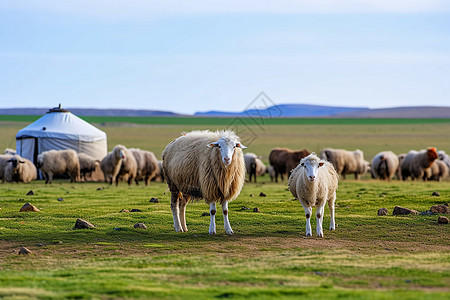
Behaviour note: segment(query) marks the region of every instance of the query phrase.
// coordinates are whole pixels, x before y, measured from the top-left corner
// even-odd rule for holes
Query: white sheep
[[[397,171],[399,164],[398,156],[391,151],[382,151],[374,156],[372,160],[371,166],[372,176],[374,178],[379,178],[383,180],[390,180],[393,178]]]
[[[68,173],[71,182],[79,181],[80,177],[80,165],[77,153],[74,150],[69,149],[65,150],[53,150],[45,151],[39,154],[37,158],[37,166],[42,172],[45,179],[45,183],[51,184],[54,175]]]
[[[137,185],[139,180],[144,180],[146,186],[148,185],[151,179],[154,178],[159,170],[158,161],[156,157],[153,152],[148,151],[139,149],[131,148],[130,151],[134,156],[137,164],[137,169],[135,181]]]
[[[426,170],[431,167],[433,163],[438,157],[436,148],[432,147],[425,150],[418,151],[412,150],[408,152],[408,153],[402,161],[400,166],[401,170],[402,179],[405,180],[409,177],[413,179],[422,179],[426,180]]]
[[[15,154],[12,158],[7,161],[8,163],[5,169],[5,177],[6,181],[11,182],[21,182],[28,183],[37,178],[37,170],[34,164],[29,160],[21,157]]]
[[[125,146],[121,145],[116,145],[111,152],[106,155],[103,159],[100,165],[102,170],[104,174],[105,181],[109,181],[111,185],[114,181],[118,185],[119,181],[123,179],[128,182],[128,185],[131,185],[132,181],[136,178],[137,168],[137,164],[134,155]]]
[[[88,175],[91,176],[94,171],[99,167],[100,163],[100,161],[84,153],[78,153],[78,155],[80,166],[80,173],[84,180],[85,181],[87,180],[86,176]]]
[[[250,183],[252,180],[252,176],[254,179],[255,184],[256,182],[256,177],[258,176],[262,176],[266,173],[267,169],[263,162],[260,160],[261,156],[257,156],[256,154],[252,153],[244,153],[244,158],[246,169],[247,174],[249,174],[249,179]]]
[[[449,175],[449,168],[445,162],[439,159],[436,159],[432,165],[431,166],[431,167],[425,170],[425,179],[430,180],[441,181],[442,179],[446,179]]]
[[[323,237],[323,230],[322,228],[325,202],[328,202],[331,220],[330,223],[330,230],[335,230],[335,210],[334,205],[336,198],[336,191],[338,187],[338,182],[339,176],[332,164],[324,160],[319,159],[314,152],[301,160],[299,164],[291,173],[288,183],[289,189],[294,197],[299,200],[304,209],[306,217],[306,236],[312,236],[310,220],[312,213],[312,207],[317,205],[316,214],[317,221],[316,230],[318,237]]]
[[[362,151],[358,149],[354,151],[350,151],[341,149],[326,148],[322,150],[320,157],[328,161],[333,164],[337,173],[345,179],[345,174],[354,174],[355,179],[359,179],[360,175],[364,174],[370,170],[370,163],[364,160],[364,155]]]
[[[450,156],[443,150],[439,150],[438,152],[437,150],[438,158],[439,160],[444,161],[449,168],[450,168]]]
[[[180,232],[187,231],[185,216],[186,203],[191,199],[204,199],[206,203],[210,205],[210,221],[209,234],[216,234],[215,216],[216,212],[216,201],[222,204],[225,231],[228,235],[232,235],[233,231],[230,225],[228,215],[228,202],[238,197],[245,180],[245,165],[241,148],[247,148],[240,143],[239,137],[234,132],[226,130],[217,132],[203,131],[194,131],[184,134],[167,145],[163,152],[163,170],[165,179],[171,192],[171,206],[175,231]]]

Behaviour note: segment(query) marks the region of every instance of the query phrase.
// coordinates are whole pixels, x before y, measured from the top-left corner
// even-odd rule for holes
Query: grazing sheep
[[[8,164],[8,160],[12,158],[13,156],[9,154],[5,154],[7,155],[0,155],[0,178],[2,181],[2,183],[5,182],[5,170]]]
[[[262,161],[260,159],[261,157],[253,153],[247,153],[245,154],[244,155],[244,159],[247,173],[249,174],[249,179],[250,183],[253,175],[254,179],[255,184],[256,182],[256,176],[263,176],[266,172],[267,171],[266,167]]]
[[[306,217],[306,236],[312,236],[310,220],[312,213],[312,207],[317,205],[316,214],[317,221],[316,230],[318,237],[323,237],[323,230],[322,228],[325,202],[328,202],[331,220],[330,223],[330,230],[335,230],[335,214],[334,205],[336,198],[336,191],[338,187],[338,181],[339,177],[332,164],[324,160],[319,159],[314,152],[301,160],[299,165],[291,172],[288,183],[289,189],[294,197],[299,200],[304,209]]]
[[[282,180],[284,180],[283,176],[285,173],[289,177],[290,171],[296,167],[302,158],[310,154],[310,152],[306,149],[294,151],[290,149],[286,148],[274,148],[269,155],[269,163],[273,166],[275,173],[275,182],[278,182],[278,175],[280,174]]]
[[[40,153],[37,158],[37,165],[43,174],[45,179],[45,183],[51,184],[54,175],[59,174],[63,174],[68,173],[70,177],[70,181],[73,182],[79,181],[80,177],[80,165],[77,153],[73,150],[69,149],[67,150],[51,150]]]
[[[324,148],[320,155],[321,158],[326,160],[333,164],[337,173],[345,179],[345,174],[354,174],[355,179],[359,179],[360,175],[364,174],[370,170],[370,163],[364,160],[364,155],[362,151],[358,149],[354,151],[351,151],[340,149]]]
[[[374,178],[379,178],[383,180],[390,180],[393,178],[397,171],[399,164],[398,156],[391,151],[383,151],[374,156],[371,164],[372,176]]]
[[[215,216],[216,212],[216,201],[222,204],[225,231],[228,235],[232,235],[233,231],[230,225],[228,215],[228,202],[237,198],[245,181],[245,166],[242,149],[247,148],[241,144],[238,136],[233,132],[228,130],[212,132],[207,131],[194,131],[184,134],[167,145],[163,152],[163,172],[171,194],[171,206],[175,231],[180,232],[187,231],[185,216],[186,203],[191,199],[204,199],[206,203],[210,205],[210,221],[209,234],[216,234]]]
[[[424,179],[437,181],[441,181],[443,179],[447,178],[449,175],[449,168],[445,162],[441,160],[438,159],[434,161],[434,162],[431,166],[431,167],[425,170]]]
[[[80,173],[81,175],[84,179],[84,181],[88,181],[86,177],[87,175],[91,176],[92,174],[100,164],[100,161],[95,159],[88,155],[84,153],[78,153],[78,155],[80,166]]]
[[[12,158],[7,161],[8,163],[5,169],[5,177],[6,181],[11,182],[21,182],[28,183],[37,178],[37,170],[34,164],[29,160],[21,157],[15,154]]]
[[[401,164],[405,157],[406,157],[406,153],[401,153],[403,154],[399,154],[398,157],[399,164],[396,172],[397,178],[399,180],[403,179],[402,178],[401,173]]]
[[[430,168],[433,163],[438,157],[436,150],[437,149],[433,147],[425,150],[417,151],[412,150],[408,152],[408,153],[403,160],[401,164],[401,171],[402,179],[405,180],[410,176],[413,180],[421,178],[426,179],[426,175],[424,178],[425,170]]]
[[[7,148],[6,148],[4,152],[4,154],[12,155],[16,155],[17,154],[15,149]]]
[[[118,145],[113,148],[113,150],[104,157],[100,165],[105,177],[105,181],[109,181],[111,185],[114,181],[118,186],[119,180],[123,179],[127,181],[129,186],[135,178],[137,171],[137,164],[134,156],[124,145]]]
[[[439,160],[444,161],[449,168],[450,168],[450,157],[445,151],[441,150],[439,151],[437,151],[438,157]]]
[[[134,156],[137,164],[137,169],[135,181],[137,185],[139,180],[143,179],[146,185],[148,185],[151,179],[156,176],[159,168],[158,165],[158,161],[155,156],[153,152],[132,148],[134,149],[129,149]]]

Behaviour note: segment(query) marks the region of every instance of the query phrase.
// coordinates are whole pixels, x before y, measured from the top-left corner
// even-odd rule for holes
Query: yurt
[[[16,150],[19,155],[30,160],[36,164],[38,154],[44,151],[53,150],[72,149],[79,153],[85,153],[96,159],[101,160],[107,153],[107,137],[105,133],[92,125],[73,114],[70,111],[63,109],[60,104],[59,107],[51,109],[44,115],[35,122],[20,130],[16,136]]]

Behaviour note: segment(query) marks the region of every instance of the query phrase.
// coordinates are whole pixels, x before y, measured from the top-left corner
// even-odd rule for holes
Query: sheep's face
[[[228,138],[222,138],[216,142],[208,144],[207,146],[211,148],[219,148],[221,155],[222,161],[225,166],[227,166],[231,164],[236,147],[237,148],[246,149],[244,148],[248,148],[240,143]]]
[[[300,164],[301,166],[305,168],[305,172],[307,179],[311,182],[315,182],[315,181],[317,178],[318,169],[324,165],[324,162],[322,161],[310,160],[302,160]]]
[[[115,152],[116,158],[117,159],[125,159],[125,153],[123,149],[118,148],[118,150],[117,148]]]
[[[20,159],[14,158],[10,159],[6,162],[11,162],[13,167],[13,169],[17,169],[20,163],[24,163],[24,161]]]

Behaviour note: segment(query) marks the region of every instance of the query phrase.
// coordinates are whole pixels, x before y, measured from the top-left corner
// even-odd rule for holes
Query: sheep
[[[232,131],[226,130],[213,132],[207,131],[194,131],[186,133],[169,143],[163,151],[163,170],[165,179],[171,192],[171,206],[174,223],[175,232],[184,232],[188,230],[186,225],[185,214],[186,204],[191,198],[197,200],[204,199],[206,203],[210,205],[210,221],[209,234],[214,235],[216,231],[215,218],[217,201],[222,205],[225,232],[229,235],[234,234],[228,218],[228,203],[238,197],[245,181],[246,170],[242,150],[246,148],[240,141],[239,137]]]
[[[447,178],[449,175],[449,168],[445,162],[441,160],[437,159],[436,159],[430,168],[426,169],[424,174],[425,178],[423,179],[430,180],[440,181],[443,179]]]
[[[100,165],[102,170],[104,174],[105,181],[109,181],[112,186],[112,182],[116,182],[116,187],[121,179],[127,180],[129,186],[135,178],[137,173],[137,165],[136,160],[134,156],[125,146],[121,145],[116,145],[111,152],[108,153],[103,159]]]
[[[245,154],[244,155],[244,159],[247,173],[249,174],[249,179],[250,183],[253,175],[254,179],[255,184],[256,182],[256,176],[263,176],[266,172],[267,171],[266,167],[262,161],[260,160],[261,156],[257,156],[256,154],[252,153],[247,153]]]
[[[336,198],[336,191],[338,187],[338,182],[339,176],[334,167],[331,163],[318,158],[314,152],[301,160],[299,164],[292,172],[289,178],[288,183],[289,189],[294,197],[299,200],[304,209],[306,217],[306,236],[312,236],[310,220],[312,213],[312,207],[317,205],[316,214],[316,221],[317,219],[316,232],[318,237],[323,237],[323,230],[322,228],[325,202],[328,202],[330,213],[330,230],[335,230],[335,212],[334,205]]]
[[[371,164],[372,178],[379,178],[383,180],[390,180],[393,178],[397,171],[399,164],[398,156],[391,151],[383,151],[374,156]]]
[[[284,180],[283,175],[286,174],[289,176],[290,171],[296,167],[302,158],[310,154],[308,150],[304,149],[295,151],[287,148],[273,148],[269,155],[269,163],[273,166],[275,173],[275,182],[278,182],[278,175],[280,174],[282,182]]]
[[[80,166],[80,173],[81,175],[84,179],[84,181],[87,181],[86,175],[92,176],[92,172],[94,172],[100,164],[100,161],[95,159],[88,155],[84,153],[78,153],[78,157]]]
[[[154,176],[155,177],[159,169],[158,162],[153,152],[132,148],[134,149],[129,149],[134,156],[137,164],[137,169],[135,181],[138,185],[138,181],[142,179],[144,180],[146,187]]]
[[[409,151],[403,160],[400,167],[401,171],[402,179],[405,180],[410,176],[413,180],[421,178],[426,179],[426,175],[424,178],[425,170],[430,168],[433,163],[438,157],[436,150],[436,148],[432,147],[425,150],[417,151],[413,150]]]
[[[69,149],[65,150],[53,150],[45,151],[39,154],[37,158],[37,166],[41,171],[45,179],[46,184],[52,184],[53,175],[58,174],[63,174],[68,173],[70,177],[70,181],[73,182],[79,181],[80,177],[80,165],[77,153],[74,150]]]
[[[396,172],[397,179],[400,180],[402,179],[401,172],[401,164],[404,159],[406,155],[406,153],[401,153],[403,154],[399,154],[398,157],[399,164],[397,169]]]
[[[270,166],[267,167],[267,173],[268,173],[271,180],[271,182],[273,182],[275,178],[275,172],[274,167],[270,165]]]
[[[4,154],[15,155],[17,154],[15,149],[7,148],[4,150]]]
[[[9,154],[4,154],[6,155],[0,155],[0,178],[2,181],[3,184],[5,181],[5,170],[8,164],[8,160],[12,158],[13,156]]]
[[[364,160],[364,155],[362,151],[358,149],[354,151],[350,151],[341,149],[326,148],[321,151],[320,157],[332,163],[337,173],[345,179],[345,174],[354,174],[355,179],[359,179],[360,175],[364,174],[370,170],[370,163]]]
[[[151,180],[152,181],[160,182],[164,182],[164,178],[162,166],[162,160],[158,160],[158,168],[156,174]]]
[[[8,163],[5,169],[5,177],[6,181],[11,182],[21,182],[28,183],[37,178],[37,170],[34,164],[29,160],[21,157],[15,154],[12,158],[7,161]]]
[[[449,168],[450,168],[450,157],[445,151],[441,150],[439,151],[437,151],[438,157],[439,160],[444,161]]]

